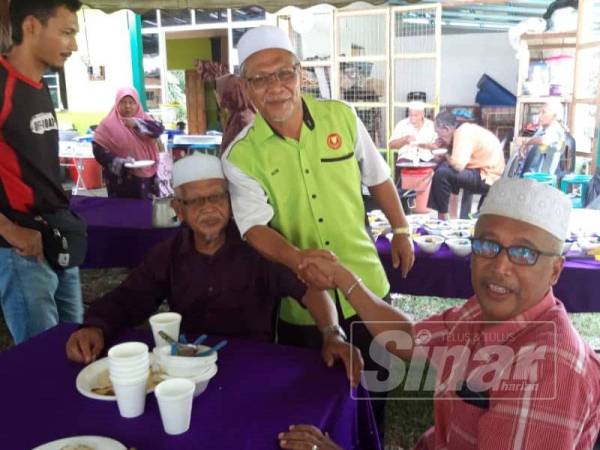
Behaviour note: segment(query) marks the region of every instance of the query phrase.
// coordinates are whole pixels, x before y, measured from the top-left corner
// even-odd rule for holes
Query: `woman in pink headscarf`
[[[102,121],[94,132],[93,149],[96,160],[103,166],[105,180],[109,197],[148,198],[158,194],[156,176],[158,161],[158,151],[156,140],[164,130],[162,124],[143,112],[137,92],[134,88],[122,88],[117,92],[114,106],[110,112]]]
[[[235,75],[228,74],[216,79],[216,88],[217,100],[222,113],[224,109],[230,115],[223,126],[224,133],[222,137],[221,152],[225,151],[230,143],[245,126],[254,120],[256,110],[244,93],[241,78]]]

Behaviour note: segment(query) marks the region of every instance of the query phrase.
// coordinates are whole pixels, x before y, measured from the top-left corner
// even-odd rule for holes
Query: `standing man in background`
[[[78,267],[55,269],[44,258],[41,231],[21,225],[14,221],[16,216],[36,216],[48,213],[68,212],[69,201],[61,185],[58,154],[58,126],[51,98],[42,78],[47,69],[59,69],[77,48],[75,38],[78,28],[77,12],[82,5],[78,0],[13,0],[10,4],[10,17],[12,32],[12,46],[6,55],[0,57],[0,192],[0,291],[1,306],[9,329],[16,343],[20,343],[62,321],[81,322],[83,311]]]
[[[355,270],[371,290],[384,297],[389,294],[389,284],[371,237],[365,227],[365,210],[361,193],[361,184],[365,184],[386,215],[393,229],[392,252],[395,267],[400,267],[405,277],[415,260],[408,226],[397,192],[389,174],[389,168],[379,154],[365,128],[352,108],[340,101],[318,100],[302,96],[300,89],[300,64],[288,36],[277,27],[263,26],[248,31],[239,42],[238,51],[246,92],[258,111],[255,120],[240,132],[223,155],[224,170],[229,182],[234,216],[241,233],[250,244],[267,257],[285,265],[295,272],[310,286],[323,289],[336,287],[313,266],[302,267],[304,257],[337,258]],[[278,330],[279,342],[318,348],[322,339],[333,333],[344,335],[359,318],[345,297],[350,293],[334,289],[332,295],[339,311],[341,327],[318,329],[308,314],[291,299],[283,299]],[[375,370],[381,368],[372,360],[371,338],[365,326],[358,322],[352,329],[353,344],[362,350],[366,368]],[[379,423],[383,420],[383,405],[378,401]]]

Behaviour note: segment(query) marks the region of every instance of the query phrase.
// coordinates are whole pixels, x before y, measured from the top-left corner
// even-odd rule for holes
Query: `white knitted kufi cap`
[[[248,31],[242,36],[238,43],[238,54],[240,67],[245,62],[248,57],[259,51],[269,49],[280,49],[285,50],[295,55],[296,53],[285,31],[275,26],[259,26]]]
[[[533,180],[525,179],[502,178],[495,183],[491,187],[480,210],[480,216],[495,215],[506,217],[533,225],[546,231],[562,241],[566,239],[568,234],[570,214],[572,208],[570,199],[562,192],[548,185]]]
[[[418,111],[424,111],[425,109],[425,103],[421,101],[411,101],[410,103],[409,101],[408,108],[409,110]]]
[[[199,181],[211,179],[224,179],[221,161],[218,157],[204,154],[194,154],[180,159],[174,163],[172,173],[172,180],[173,188],[176,188],[184,184],[195,181]]]

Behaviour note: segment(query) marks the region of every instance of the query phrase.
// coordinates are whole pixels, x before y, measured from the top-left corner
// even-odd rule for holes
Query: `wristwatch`
[[[323,338],[323,340],[327,339],[330,335],[335,334],[339,335],[344,341],[347,341],[347,337],[346,334],[342,328],[337,324],[333,325],[331,325],[324,327],[320,330]]]

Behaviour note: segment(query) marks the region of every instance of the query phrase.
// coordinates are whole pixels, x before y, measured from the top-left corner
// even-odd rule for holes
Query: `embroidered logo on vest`
[[[332,133],[328,135],[327,140],[327,144],[331,150],[337,150],[341,147],[342,143],[342,139],[341,136],[337,133]]]

